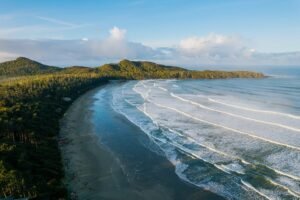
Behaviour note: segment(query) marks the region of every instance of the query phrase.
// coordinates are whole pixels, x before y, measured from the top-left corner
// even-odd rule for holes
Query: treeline
[[[64,186],[61,181],[63,174],[63,170],[60,153],[58,146],[59,121],[69,104],[81,94],[90,89],[96,86],[107,82],[107,78],[102,78],[96,74],[84,74],[76,75],[62,74],[60,75],[43,75],[26,77],[14,80],[10,80],[0,83],[0,190],[0,197],[22,197],[52,199],[57,199],[61,197],[66,197],[66,191]]]
[[[211,71],[207,70],[203,71],[188,70],[183,68],[170,66],[160,65],[155,63],[149,62],[136,62],[127,60],[123,60],[117,64],[107,64],[100,67],[96,68],[96,72],[102,75],[110,78],[131,79],[135,79],[139,80],[144,79],[213,79],[236,78],[261,78],[265,76],[261,73],[252,72],[246,71],[231,71],[233,72],[225,71]]]

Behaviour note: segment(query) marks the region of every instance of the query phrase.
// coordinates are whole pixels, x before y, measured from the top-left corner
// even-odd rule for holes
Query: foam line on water
[[[168,145],[169,144],[175,147],[176,147],[188,156],[192,157],[193,158],[198,158],[202,160],[206,162],[207,162],[211,163],[208,161],[203,160],[204,159],[200,157],[196,154],[195,154],[185,147],[181,145],[178,143],[169,142],[169,139],[168,141]],[[224,166],[219,166],[219,164],[216,164],[215,167],[224,172],[229,174],[231,173],[227,169],[223,169],[223,167]],[[157,140],[163,143],[166,143],[167,141],[165,140],[161,140],[161,139],[156,137],[152,135],[149,135],[147,134],[149,137],[155,140]],[[124,99],[125,101],[133,106],[137,107],[137,106],[133,104],[125,99]],[[148,94],[144,96],[149,96],[151,89],[150,89],[145,92]],[[281,184],[275,183],[273,180],[273,182],[279,186],[283,186]],[[293,191],[290,192],[287,190],[289,193],[293,195],[294,194]],[[286,174],[281,172],[280,174],[284,175],[288,175]],[[274,171],[279,172],[278,170],[274,170],[273,168]],[[144,109],[146,109],[145,107],[145,103],[144,105]],[[192,183],[196,185],[198,184],[196,183]],[[123,95],[125,94],[123,93],[122,93]],[[140,93],[139,91],[138,93]],[[153,120],[152,118],[151,120]],[[222,169],[220,169],[221,167]],[[284,185],[283,187],[285,187]]]
[[[300,147],[293,146],[291,145],[278,142],[268,139],[242,131],[232,128],[228,127],[212,122],[198,118],[182,111],[172,107],[167,106],[148,100],[150,102],[160,107],[169,109],[181,114],[187,117],[204,123],[208,124],[225,129],[231,131],[241,134],[246,135],[253,138],[258,139],[263,141],[281,146],[282,146],[300,151]]]
[[[291,115],[293,114],[279,112],[267,110],[260,110],[252,108],[248,108],[243,106],[241,106],[225,103],[203,95],[197,95],[197,96],[202,98],[204,97],[208,99],[209,101],[220,104],[226,106],[240,109],[255,112],[265,113],[269,114],[280,115],[288,117],[295,119],[300,119],[300,116],[296,115]],[[160,89],[164,91],[168,91],[167,89],[162,87],[157,87]]]
[[[266,142],[269,142],[274,144],[283,146],[298,150],[300,150],[300,148],[285,144],[270,140],[253,135],[237,130],[227,127],[209,122],[205,120],[199,119],[203,122],[207,122],[210,124],[220,126],[223,128],[225,128],[228,130],[229,130],[243,134],[245,134],[251,137],[262,140]],[[279,170],[273,168],[269,166],[265,166],[268,168],[272,170],[281,175],[286,176],[292,179],[296,180],[300,180],[300,178],[296,176],[289,174],[286,173]],[[140,92],[136,90],[134,91],[138,93],[143,97],[144,95]],[[190,117],[190,115],[186,113],[184,113],[184,115],[188,117]],[[143,98],[146,100],[152,103],[157,104],[153,102],[152,102],[148,99]],[[150,91],[149,90],[145,93],[149,94]],[[171,110],[174,110],[174,108],[171,108]],[[174,111],[178,112],[178,111],[177,109]],[[159,106],[164,106],[162,105],[156,105]],[[193,115],[192,118],[195,118]],[[195,120],[199,120],[198,118]],[[179,112],[183,112],[181,114],[184,112],[180,111]],[[167,108],[169,107],[164,107]]]
[[[264,120],[259,120],[235,114],[210,108],[199,103],[183,98],[173,93],[170,93],[171,96],[180,100],[197,106],[204,109],[220,113],[232,116],[238,118],[253,121],[258,123],[262,123],[265,124],[279,127],[293,131],[298,132],[300,132],[300,129],[288,126],[285,125],[272,122],[262,121]]]
[[[162,126],[168,129],[170,131],[181,136],[185,137],[189,140],[190,140],[195,143],[202,147],[207,149],[211,151],[230,158],[232,159],[236,159],[239,160],[243,163],[248,165],[252,164],[246,161],[241,158],[234,156],[228,154],[219,150],[213,148],[198,142],[199,141],[196,141],[193,137],[185,135],[182,134],[177,131],[174,130],[168,127]]]
[[[205,123],[219,127],[235,132],[257,139],[262,140],[266,142],[282,146],[286,147],[300,151],[300,148],[290,145],[278,142],[261,137],[245,132],[228,127],[201,119],[193,116],[189,114],[174,108],[159,104],[149,100],[148,98],[144,98],[145,100],[150,102],[157,106],[169,109],[179,113],[185,116],[201,122]],[[299,180],[300,178],[292,175],[287,174],[278,170],[277,170],[270,167],[269,168],[282,175],[288,176],[289,177],[293,179]],[[142,93],[136,90],[134,91],[138,93],[143,97],[144,96]],[[147,93],[149,92],[148,90]]]
[[[300,193],[292,190],[285,186],[274,181],[267,177],[265,177],[267,180],[268,181],[272,184],[276,186],[280,187],[284,189],[290,194],[298,198],[300,198]]]
[[[141,80],[141,84],[146,88],[147,88],[149,87],[145,85],[143,80],[142,82]]]
[[[176,147],[184,153],[191,157],[196,158],[202,160],[207,163],[209,163],[220,170],[226,173],[231,174],[227,170],[220,166],[220,165],[212,163],[211,162],[196,154],[192,152],[192,151],[185,147],[181,145],[176,142],[172,141],[169,141],[168,144],[170,144],[175,147]],[[144,113],[144,114],[150,118],[152,122],[158,126],[159,126],[158,124],[146,110],[145,103],[143,104],[143,109],[139,108],[138,109]],[[152,137],[159,140],[160,139],[152,135],[145,133],[150,137]],[[223,153],[226,155],[228,154]],[[202,144],[201,146],[203,146]]]
[[[299,180],[299,177],[294,176],[280,171],[267,166],[265,167],[272,169],[270,170],[274,170],[277,173],[293,179]],[[287,190],[288,193],[295,196],[297,192],[295,192],[291,190],[285,186],[275,182],[270,179],[269,179],[271,183],[271,180],[273,184],[283,188]],[[151,90],[151,89],[146,91],[147,95],[142,95],[140,91],[134,91],[140,94],[144,97],[147,96],[146,98],[148,98],[150,94]],[[174,146],[175,146],[180,149],[183,150],[187,150],[186,149],[187,148],[183,147],[184,149],[182,149],[182,146],[181,145],[177,143],[177,145],[173,143],[174,144],[170,144]],[[224,172],[229,173],[226,169],[221,170],[218,164],[214,166],[216,167]],[[192,157],[196,156],[194,153],[193,155],[189,155]],[[193,153],[191,152],[184,152],[187,153],[188,156],[188,153]],[[145,91],[142,90],[144,94]],[[148,100],[147,101],[154,103]],[[160,141],[163,142],[167,142],[165,141]],[[144,107],[145,109],[145,105],[144,103]],[[202,158],[199,159],[203,160]],[[145,98],[143,99],[147,100]],[[179,145],[181,146],[176,146]],[[129,101],[128,103],[130,103]]]
[[[233,159],[237,159],[244,163],[248,165],[253,164],[246,161],[241,158],[237,157],[227,154],[226,153],[210,147],[202,144],[196,141],[195,140],[195,139],[189,136],[185,136],[188,137],[194,141],[199,145],[210,150],[225,156],[230,157]],[[274,169],[274,168],[261,163],[258,164],[260,164],[279,174],[290,178],[296,180],[300,180],[300,177],[295,176],[281,171],[277,169]],[[145,111],[145,107],[144,106],[144,111],[140,110],[143,112],[152,120],[155,121],[149,114],[144,112]],[[175,131],[167,127],[170,131],[174,131],[173,132]],[[154,103],[149,100],[146,100],[152,103]],[[259,136],[255,136],[253,137],[257,137]],[[135,92],[139,93],[138,91]],[[156,103],[153,104],[157,105]],[[276,141],[275,145],[277,143]],[[147,93],[149,92],[148,90]],[[229,129],[231,129],[230,127]],[[175,132],[177,132],[176,130]],[[274,140],[273,142],[275,142]]]
[[[214,166],[220,170],[228,174],[230,174],[232,173],[221,165],[215,164]]]
[[[212,125],[219,127],[235,132],[257,139],[262,140],[269,143],[286,147],[300,151],[300,148],[291,145],[285,144],[271,140],[254,135],[228,127],[224,126],[211,122],[201,119],[195,117],[179,110],[175,108],[173,108],[159,104],[156,103],[151,101],[147,98],[144,98],[145,100],[154,104],[160,107],[165,107],[165,108],[173,110],[179,113],[195,120],[199,121]],[[296,180],[300,180],[300,177],[286,173],[269,166],[262,164],[263,165],[279,174],[290,178]],[[143,94],[137,90],[134,91],[138,93],[142,96],[143,98]],[[242,160],[242,162],[249,163],[246,161]],[[150,88],[146,93],[148,93],[149,95],[149,93]]]
[[[216,153],[217,153],[230,158],[233,159],[239,160],[243,163],[247,165],[253,165],[258,164],[256,163],[251,163],[239,157],[231,155],[226,153],[202,144],[195,140],[193,137],[189,136],[183,135],[180,133],[171,129],[172,128],[164,127],[171,131],[182,136],[184,136],[191,140],[197,144]],[[295,176],[281,171],[269,166],[262,163],[258,163],[259,164],[283,176],[285,176],[298,181],[300,180],[300,177]]]
[[[162,125],[159,125],[166,128],[170,131],[181,136],[185,137],[189,140],[195,143],[200,146],[218,154],[231,158],[231,159],[240,160],[243,164],[248,165],[252,165],[259,164],[275,172],[280,175],[290,178],[297,181],[300,181],[300,177],[295,176],[281,171],[270,166],[266,165],[262,163],[251,163],[239,157],[231,155],[213,148],[198,142],[194,138],[190,136],[184,135],[168,127],[166,127]],[[145,104],[144,106],[144,110],[137,108],[141,111],[153,121],[153,123],[158,124],[152,117],[150,114],[145,111]],[[133,106],[136,106],[129,102],[127,102]]]
[[[273,200],[271,198],[266,195],[255,188],[250,184],[242,180],[241,179],[241,183],[251,190],[252,190],[260,195],[265,198],[269,200]]]
[[[199,159],[203,161],[212,165],[218,169],[226,173],[230,173],[219,165],[215,164],[212,163],[198,155],[192,152],[192,151],[185,147],[181,145],[176,142],[172,141],[168,141],[168,145],[169,144],[175,147],[183,153],[190,157]],[[163,143],[165,143],[167,142],[158,137],[152,135],[148,133],[144,129],[144,131],[150,139],[151,137],[153,142],[156,142],[152,139],[157,140]],[[150,115],[146,115],[153,121],[154,124],[159,124],[153,120]],[[139,107],[138,109],[142,111]],[[160,145],[156,143],[158,146]],[[144,113],[146,114],[145,110]],[[193,184],[195,184],[194,182]]]
[[[243,163],[247,165],[253,165],[258,164],[256,163],[251,163],[239,157],[231,155],[221,151],[208,146],[198,142],[194,138],[190,136],[184,135],[168,127],[161,125],[159,125],[166,128],[170,131],[181,136],[183,136],[195,143],[202,147],[214,152],[221,155],[228,157],[232,159],[240,160]],[[300,181],[300,177],[295,176],[281,171],[269,166],[262,163],[258,163],[259,164],[281,175],[295,180]],[[151,115],[146,112],[145,109],[146,109],[144,106],[144,111],[140,110],[146,115],[153,121],[155,121],[151,116]],[[134,106],[133,103],[132,105]]]
[[[224,169],[229,171],[230,172],[231,171],[241,175],[245,175],[245,173],[238,170],[234,170],[230,168],[225,165],[221,164],[221,167],[224,168]]]
[[[226,103],[210,98],[208,98],[209,101],[224,105],[230,107],[232,107],[244,110],[255,112],[265,113],[269,114],[278,115],[289,117],[295,119],[300,119],[300,116],[290,114],[286,113],[272,111],[266,110],[261,110],[239,106],[231,104]]]
[[[268,166],[266,166],[277,173],[281,175],[286,176],[290,178],[295,180],[300,181],[300,177],[289,174],[286,173],[281,171]]]
[[[164,91],[169,91],[167,89],[159,86],[158,88]]]

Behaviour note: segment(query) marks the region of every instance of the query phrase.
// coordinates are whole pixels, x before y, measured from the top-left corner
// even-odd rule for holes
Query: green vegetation
[[[62,164],[58,144],[59,121],[69,104],[81,94],[86,91],[96,86],[106,82],[105,78],[100,78],[98,74],[91,74],[71,75],[67,74],[47,75],[24,77],[11,81],[12,80],[5,81],[0,84],[0,183],[0,197],[10,196],[19,197],[37,197],[41,198],[46,197],[53,199],[67,196],[64,187],[61,183],[61,178],[63,177]],[[68,101],[70,97],[71,101]]]
[[[66,198],[67,194],[64,186],[61,181],[63,174],[61,158],[58,144],[59,120],[72,101],[76,99],[81,94],[112,79],[136,79],[159,78],[239,78],[243,77],[248,78],[260,78],[264,76],[260,73],[248,72],[192,71],[177,67],[173,67],[161,65],[149,62],[135,62],[124,60],[117,64],[107,64],[97,68],[79,67],[77,66],[66,68],[51,67],[25,58],[18,58],[18,59],[0,64],[0,104],[0,198],[5,197],[23,197],[45,199],[51,199]]]
[[[92,73],[96,71],[94,70],[96,69],[82,66],[72,66],[70,67],[64,68],[61,72],[61,73],[70,74],[77,74],[88,73]]]
[[[35,61],[22,57],[20,57],[15,60],[1,63],[0,64],[0,76],[15,76],[28,75],[43,74],[56,72],[61,70],[61,68],[44,65]]]
[[[95,69],[98,70],[96,71],[104,76],[112,78],[131,79],[152,79],[150,78],[159,79],[168,79],[172,78],[179,79],[206,79],[229,78],[262,78],[264,75],[260,73],[244,71],[227,72],[225,71],[197,71],[187,70],[183,68],[162,65],[150,62],[136,62],[127,60],[123,60],[117,64],[107,64]]]
[[[75,66],[63,68],[48,66],[29,59],[28,58],[20,57],[13,61],[3,62],[5,63],[0,63],[0,83],[2,78],[10,78],[18,76],[34,75],[49,74],[72,74],[95,73],[103,77],[108,77],[114,79],[127,79],[131,80],[133,79],[137,80],[144,79],[158,79],[156,78],[165,79],[171,78],[184,79],[206,79],[229,78],[261,78],[265,76],[260,73],[244,71],[234,71],[230,72],[226,71],[208,71],[210,70],[202,71],[188,70],[183,68],[171,66],[162,65],[150,62],[144,61],[135,61],[123,60],[116,64],[106,64],[102,66],[94,68],[87,67],[81,66]]]

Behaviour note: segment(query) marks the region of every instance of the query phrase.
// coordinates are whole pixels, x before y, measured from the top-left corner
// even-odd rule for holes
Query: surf
[[[276,115],[279,115],[295,119],[300,119],[300,116],[284,113],[272,111],[266,110],[260,110],[252,108],[242,107],[244,106],[239,106],[231,104],[225,103],[221,101],[216,100],[211,98],[208,98],[209,101],[213,102],[227,106],[240,109],[249,111],[253,112],[264,113]]]
[[[259,120],[235,114],[214,109],[208,107],[198,103],[181,97],[173,93],[170,93],[170,96],[174,97],[182,101],[190,103],[199,107],[205,109],[216,112],[232,116],[238,118],[253,121],[259,123],[275,126],[286,129],[297,132],[300,132],[300,129],[284,125],[276,123]]]
[[[279,130],[283,130],[298,133],[297,128],[290,125],[289,120],[283,121],[283,124],[271,120],[280,120],[282,118],[293,119],[279,114],[280,118],[261,119],[248,115],[244,112],[240,115],[237,108],[232,113],[229,107],[211,101],[207,98],[216,99],[205,93],[199,94],[198,90],[193,91],[187,90],[182,94],[182,92],[187,85],[182,85],[183,81],[175,81],[169,82],[161,80],[148,80],[128,83],[123,85],[121,92],[116,91],[115,94],[118,98],[116,107],[120,108],[123,115],[143,130],[149,138],[152,141],[163,151],[165,155],[176,167],[176,173],[182,179],[199,187],[203,187],[229,198],[248,198],[252,195],[263,198],[281,198],[285,197],[298,198],[300,177],[297,176],[299,169],[288,169],[293,165],[280,165],[280,156],[278,161],[271,161],[278,157],[270,158],[270,161],[252,160],[243,154],[252,149],[250,147],[257,148],[262,145],[270,149],[275,148],[278,156],[288,155],[289,160],[294,156],[299,155],[300,148],[287,140],[280,140],[281,137],[273,139],[267,135],[257,135],[256,130],[247,129],[247,120],[253,124],[261,124],[260,128],[267,127],[276,127],[269,130],[270,131],[274,130],[277,135],[281,133]],[[237,143],[231,148],[223,148],[221,145],[236,134],[238,139],[233,142],[250,142],[245,149],[245,152],[236,154],[234,147],[239,144]],[[205,131],[214,130],[210,135],[218,134],[224,130],[224,136],[219,142],[215,143],[211,140],[207,140],[209,136],[209,133],[201,134],[202,129],[197,126],[205,126]],[[201,169],[205,173],[219,173],[220,180],[213,180],[206,182],[204,174],[202,181]],[[241,121],[246,122],[237,127],[216,120],[230,117],[238,122]],[[263,177],[266,182],[268,189],[261,188],[259,181],[253,183],[252,178],[256,179],[256,177]],[[230,180],[223,190],[219,188],[218,184],[222,184],[222,178]],[[210,164],[201,166],[197,175],[197,162],[191,160],[197,160]],[[174,119],[185,119],[189,124],[182,124],[177,122],[173,124]],[[276,115],[264,113],[263,117]],[[201,95],[200,103],[196,98]],[[191,161],[187,163],[188,157]],[[242,192],[243,188],[247,191]],[[196,134],[198,130],[200,135]],[[262,107],[263,111],[267,110]],[[206,118],[207,114],[211,115]]]

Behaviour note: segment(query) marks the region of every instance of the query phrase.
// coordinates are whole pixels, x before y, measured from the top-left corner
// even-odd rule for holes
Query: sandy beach
[[[61,121],[60,143],[65,171],[66,176],[65,179],[67,186],[74,199],[141,199],[150,200],[154,199],[158,200],[179,199],[223,199],[212,193],[193,186],[182,181],[176,176],[174,167],[167,159],[151,151],[140,144],[140,135],[144,135],[139,128],[130,123],[128,120],[111,110],[108,105],[107,99],[103,99],[103,107],[99,110],[103,114],[101,122],[96,127],[93,123],[93,105],[96,100],[95,95],[105,87],[111,86],[104,86],[93,90],[85,94],[76,100],[70,107]],[[112,145],[109,149],[107,145]]]
[[[90,106],[93,101],[93,95],[101,88],[97,88],[85,94],[75,101],[70,108],[69,108],[61,122],[61,147],[63,154],[63,159],[66,175],[65,180],[72,198],[77,199],[105,199],[106,191],[111,193],[110,188],[118,187],[118,182],[122,181],[122,177],[118,175],[122,172],[117,162],[111,154],[110,152],[102,148],[98,141],[98,137],[94,133],[92,125],[90,121],[91,113]]]

